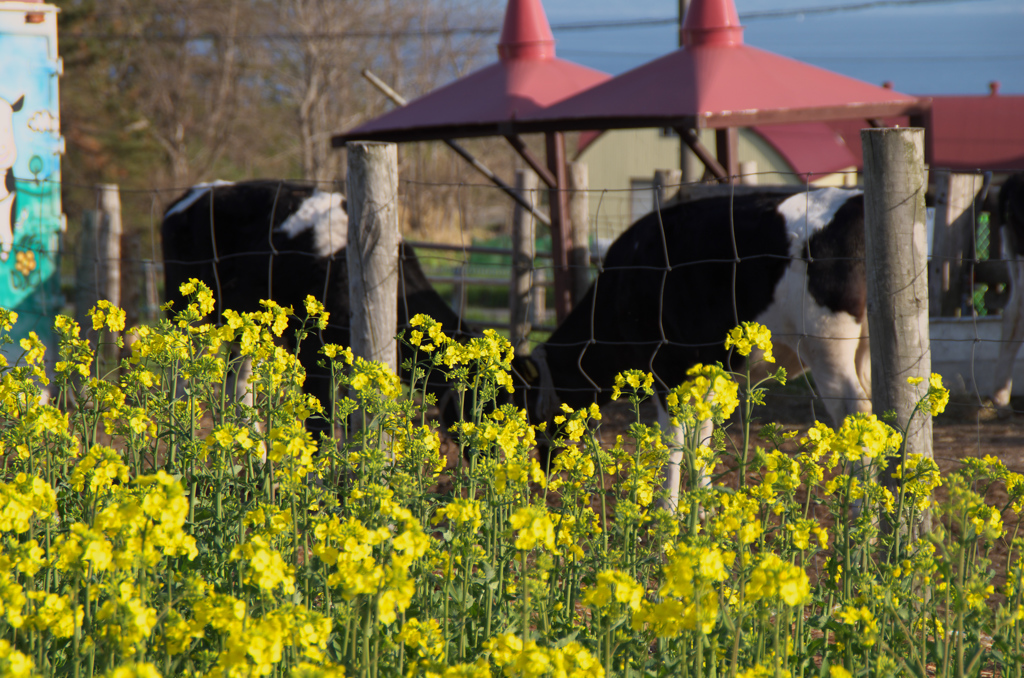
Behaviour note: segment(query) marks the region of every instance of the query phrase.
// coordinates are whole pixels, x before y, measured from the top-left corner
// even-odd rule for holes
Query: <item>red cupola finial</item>
[[[738,45],[743,43],[742,34],[743,30],[740,24],[737,11],[733,0],[692,0],[685,17],[681,30],[682,44],[686,46],[711,45]]]
[[[503,61],[521,59],[546,59],[555,57],[555,45],[553,35],[540,0],[509,0],[502,30],[498,45],[499,56]]]

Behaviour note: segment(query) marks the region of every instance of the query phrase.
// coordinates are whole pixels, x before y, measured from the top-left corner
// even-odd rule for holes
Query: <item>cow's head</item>
[[[14,138],[13,113],[18,112],[22,109],[24,102],[24,94],[12,104],[0,97],[0,171],[5,171],[13,166],[17,156],[17,151]]]

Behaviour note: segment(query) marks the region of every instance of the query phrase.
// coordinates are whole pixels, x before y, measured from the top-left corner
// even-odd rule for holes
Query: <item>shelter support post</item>
[[[564,133],[559,132],[549,132],[545,134],[548,170],[555,176],[555,187],[551,189],[549,202],[550,206],[552,249],[556,316],[559,324],[566,318],[572,308],[572,282],[568,259],[568,254],[572,244],[569,238],[568,219],[568,197],[566,173]]]
[[[739,183],[738,134],[737,128],[733,127],[716,130],[716,150],[719,163],[725,171],[727,183]]]
[[[965,269],[969,261],[974,259],[974,230],[976,219],[985,196],[985,179],[982,175],[945,172],[936,172],[936,202],[930,282],[930,315],[935,316],[960,316],[964,299]]]
[[[924,165],[924,130],[911,128],[862,129],[865,196],[865,258],[867,285],[867,310],[870,335],[872,409],[879,416],[888,411],[895,411],[900,426],[906,426],[923,389],[907,382],[909,377],[922,378],[927,384],[931,370],[931,360],[928,313],[928,275],[925,194],[927,190],[927,177]],[[931,416],[914,417],[906,434],[905,453],[933,457]],[[891,489],[899,482],[890,475],[899,459],[888,459],[888,469],[883,469],[879,481]],[[927,521],[922,529],[930,529]]]

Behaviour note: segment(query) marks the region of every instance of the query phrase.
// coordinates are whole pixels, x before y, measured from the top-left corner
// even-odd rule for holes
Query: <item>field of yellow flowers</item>
[[[297,313],[269,302],[256,314],[225,313],[225,325],[210,324],[211,291],[195,280],[182,286],[191,303],[157,326],[133,328],[130,357],[106,372],[96,354],[124,331],[124,312],[102,301],[89,314],[100,344],[86,342],[74,320],[58,316],[59,353],[47,403],[43,344],[32,335],[0,357],[0,676],[212,676],[529,676],[679,676],[698,678],[1021,675],[1024,662],[1021,540],[1005,531],[1001,514],[1024,504],[1024,481],[995,458],[967,459],[956,473],[941,475],[933,460],[904,455],[899,423],[858,414],[834,430],[820,423],[795,436],[771,425],[754,432],[749,423],[765,387],[715,366],[699,366],[669,397],[673,417],[686,431],[679,505],[666,507],[660,481],[671,443],[637,417],[613,445],[601,445],[593,432],[602,415],[596,407],[563,411],[545,431],[508,402],[510,345],[491,331],[465,345],[452,342],[432,319],[417,316],[405,341],[418,349],[412,384],[336,345],[321,351],[344,397],[324,404],[302,393],[303,369],[278,338],[298,347],[328,319],[312,298]],[[446,470],[439,437],[424,414],[434,399],[422,387],[431,372],[446,374],[468,414],[450,433],[468,462]],[[771,359],[770,336],[750,323],[731,332],[729,344],[755,359]],[[636,411],[651,394],[652,376],[631,371],[619,376],[616,391]],[[244,356],[253,359],[253,406],[229,398],[228,376]],[[917,417],[939,413],[949,396],[936,378],[922,385]],[[548,474],[529,453],[542,435],[561,450]],[[313,440],[303,425],[308,417],[326,418],[338,436]],[[1005,487],[1006,506],[988,506],[982,497],[994,483]],[[742,443],[720,434],[739,406]],[[1011,555],[998,572],[990,557],[996,544]],[[714,439],[699,440],[700,422],[718,423]],[[10,332],[17,316],[0,310],[0,327]],[[719,473],[726,466],[744,470],[728,484]],[[877,473],[888,456],[895,456],[896,472]],[[940,484],[946,501],[931,499]]]

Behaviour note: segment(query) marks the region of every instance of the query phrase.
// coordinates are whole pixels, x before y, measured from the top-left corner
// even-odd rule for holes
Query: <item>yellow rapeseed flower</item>
[[[533,549],[539,545],[549,551],[557,553],[554,525],[546,508],[538,506],[529,506],[518,509],[511,517],[509,523],[513,529],[518,530],[518,534],[515,541],[515,547],[519,550],[528,551]]]
[[[613,602],[621,604],[634,611],[639,610],[644,596],[644,588],[626,572],[620,570],[610,569],[598,573],[596,585],[586,590],[583,595],[584,603],[593,608],[602,610]]]
[[[737,352],[743,356],[749,356],[755,348],[760,349],[763,353],[762,358],[768,362],[775,362],[772,352],[771,332],[764,326],[755,322],[743,322],[728,333],[725,343],[725,349],[735,347]]]
[[[786,605],[795,606],[810,602],[810,583],[806,572],[798,566],[790,564],[773,553],[767,553],[753,569],[745,589],[745,595],[750,602],[766,599],[780,598]]]

